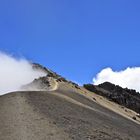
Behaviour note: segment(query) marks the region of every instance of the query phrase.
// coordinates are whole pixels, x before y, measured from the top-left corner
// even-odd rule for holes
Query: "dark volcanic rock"
[[[54,72],[51,70],[47,68],[42,66],[42,65],[36,63],[32,63],[32,66],[34,70],[38,70],[43,71],[47,74],[47,76],[39,78],[40,79],[38,80],[43,79],[43,81],[48,77],[50,77],[56,79],[57,82],[67,82],[73,85],[74,86],[76,87],[74,88],[80,89],[79,85],[73,82],[66,79],[62,76],[58,74],[55,72]]]
[[[106,82],[97,86],[90,84],[88,84],[84,85],[85,88],[90,91],[105,97],[112,101],[113,101],[119,104],[120,105],[124,106],[137,112],[138,113],[140,113],[140,93],[136,92],[135,90],[131,90],[126,88],[123,88],[121,87],[108,82]]]
[[[32,66],[34,70],[40,70],[46,72],[47,76],[47,77],[51,77],[55,79],[60,82],[63,82],[61,81],[66,82],[68,81],[60,75],[59,75],[55,72],[54,72],[51,70],[47,68],[42,66],[42,65],[36,63],[32,63]],[[44,78],[45,78],[45,77],[44,76]]]

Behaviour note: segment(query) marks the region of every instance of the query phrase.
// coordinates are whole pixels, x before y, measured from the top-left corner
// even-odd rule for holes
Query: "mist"
[[[138,91],[139,93],[140,91],[140,67],[134,67],[130,68],[128,67],[127,69],[120,71],[114,71],[110,68],[106,68],[102,70],[102,71],[97,74],[95,78],[93,78],[93,83],[96,85],[100,84],[104,82],[110,82],[120,86],[124,88],[134,89]]]
[[[20,90],[20,87],[27,84],[31,82],[36,78],[38,78],[47,74],[42,71],[36,70],[35,71],[32,67],[31,63],[27,60],[23,58],[15,58],[12,56],[8,54],[1,52],[0,53],[0,95],[4,95],[3,94],[15,91]]]

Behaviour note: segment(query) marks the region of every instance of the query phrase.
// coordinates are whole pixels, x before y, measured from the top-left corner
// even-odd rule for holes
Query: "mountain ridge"
[[[110,100],[114,102],[119,104],[120,105],[124,106],[137,112],[138,113],[140,113],[140,93],[135,90],[130,89],[126,88],[123,88],[117,85],[113,84],[109,82],[105,82],[99,85],[87,84],[83,85],[86,89],[90,91],[105,97]]]
[[[47,75],[33,80],[31,83],[23,86],[24,90],[10,93],[0,96],[0,139],[3,140],[53,140],[138,140],[140,136],[139,130],[140,128],[140,120],[135,120],[131,118],[137,114],[129,110],[126,112],[121,108],[114,103],[109,101],[110,100],[105,100],[104,96],[100,96],[91,92],[85,88],[73,82],[68,80],[48,69],[38,64],[33,64],[34,70],[43,70]]]

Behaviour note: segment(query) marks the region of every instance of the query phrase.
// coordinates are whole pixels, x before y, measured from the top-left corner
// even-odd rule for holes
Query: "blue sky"
[[[98,0],[23,0],[0,0],[0,50],[6,52],[13,54],[15,56],[23,56],[30,60],[40,63],[73,81],[77,81],[79,83],[87,83],[92,82],[93,77],[104,68],[109,67],[116,71],[122,70],[128,67],[140,66],[140,61],[139,57],[140,49],[140,1],[138,0]]]

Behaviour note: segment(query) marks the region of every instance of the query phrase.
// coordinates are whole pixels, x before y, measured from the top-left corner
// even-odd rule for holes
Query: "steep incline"
[[[11,93],[0,97],[0,139],[3,140],[139,140],[140,135],[139,131],[140,129],[140,125],[137,124],[109,110],[97,104],[91,100],[78,93],[73,90],[61,87],[54,91],[41,91],[21,92]]]

